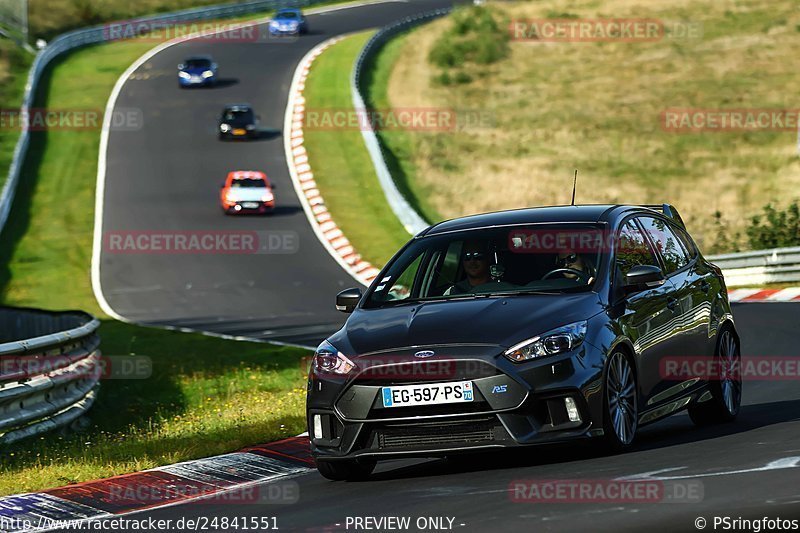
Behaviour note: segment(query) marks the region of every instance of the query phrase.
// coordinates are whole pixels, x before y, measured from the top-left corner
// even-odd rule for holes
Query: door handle
[[[678,301],[674,298],[671,297],[667,299],[667,308],[674,312],[676,310]]]

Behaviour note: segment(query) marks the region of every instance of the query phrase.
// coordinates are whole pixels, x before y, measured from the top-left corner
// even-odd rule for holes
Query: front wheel
[[[709,388],[712,398],[706,401],[695,405],[688,409],[689,415],[693,422],[700,427],[716,423],[733,421],[738,414],[740,407],[742,390],[741,369],[741,356],[738,342],[736,337],[730,329],[725,329],[720,336],[717,345],[715,360],[719,375],[710,378]]]
[[[630,448],[635,437],[638,425],[638,410],[636,373],[628,357],[623,352],[614,352],[609,359],[606,367],[604,389],[604,437],[607,450],[616,453]]]
[[[337,481],[350,481],[366,479],[372,472],[376,465],[375,461],[355,459],[356,460],[345,460],[331,461],[317,460],[316,465],[318,470],[322,476],[330,480]]]

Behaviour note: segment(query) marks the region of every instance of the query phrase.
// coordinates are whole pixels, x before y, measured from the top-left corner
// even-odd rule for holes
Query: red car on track
[[[274,187],[269,180],[265,173],[258,171],[240,171],[231,171],[222,185],[220,193],[220,204],[226,214],[249,213],[265,214],[273,211],[275,207]]]

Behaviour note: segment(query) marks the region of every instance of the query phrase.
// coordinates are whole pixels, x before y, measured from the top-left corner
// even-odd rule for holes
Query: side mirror
[[[178,64],[177,68],[179,69],[177,70],[182,70],[186,67],[185,66],[183,63],[179,63],[181,64]]]
[[[625,277],[624,288],[626,293],[641,291],[657,287],[665,283],[666,279],[663,274],[660,267],[652,265],[638,265],[631,268]]]
[[[221,189],[224,189],[226,185],[225,181],[224,183],[223,181],[220,186]]]
[[[216,63],[212,63],[211,68],[212,66],[212,69],[216,70],[218,68],[218,64]]]
[[[352,313],[355,309],[362,296],[362,290],[359,288],[349,288],[337,294],[336,299],[336,309],[345,313]]]

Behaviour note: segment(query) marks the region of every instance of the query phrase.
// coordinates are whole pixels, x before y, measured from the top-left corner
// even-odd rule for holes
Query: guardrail
[[[769,283],[800,282],[800,247],[790,247],[708,256],[707,259],[721,268],[728,286],[732,287],[750,285],[761,285]]]
[[[430,225],[414,210],[397,187],[385,161],[381,144],[369,121],[365,121],[365,126],[361,128],[366,147],[372,160],[375,171],[388,203],[396,216],[411,235],[415,235]],[[362,85],[362,71],[367,63],[375,57],[382,46],[391,38],[416,26],[451,13],[452,8],[445,8],[405,18],[381,29],[366,43],[355,63],[351,78],[351,89],[354,108],[358,112],[367,109],[363,96],[364,92]]]
[[[6,444],[71,424],[92,406],[98,390],[101,371],[98,330],[100,322],[89,314],[77,311],[60,313],[30,309],[0,308],[0,444]]]
[[[57,57],[67,52],[83,46],[109,41],[109,27],[114,24],[141,24],[190,22],[195,21],[229,18],[284,7],[301,7],[320,3],[325,0],[256,0],[249,2],[189,9],[147,17],[139,17],[124,21],[111,21],[105,24],[68,32],[58,36],[38,53],[29,71],[20,112],[21,116],[27,116],[32,104],[40,77],[50,62]],[[16,145],[6,181],[0,193],[0,233],[9,215],[13,199],[19,179],[23,162],[30,142],[30,137],[27,125],[23,125],[20,136]]]

